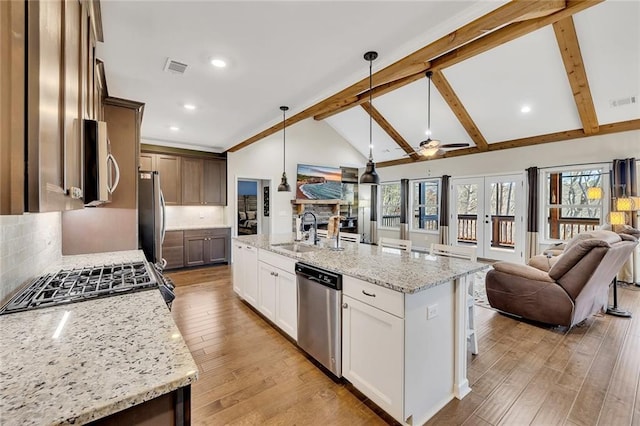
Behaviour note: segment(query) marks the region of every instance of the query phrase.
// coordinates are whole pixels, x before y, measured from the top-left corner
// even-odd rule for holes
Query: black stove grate
[[[146,262],[125,263],[64,270],[37,278],[22,291],[12,298],[6,306],[0,310],[0,314],[5,314],[75,302],[101,297],[116,295],[121,293],[138,291],[159,286],[154,274],[150,273]]]

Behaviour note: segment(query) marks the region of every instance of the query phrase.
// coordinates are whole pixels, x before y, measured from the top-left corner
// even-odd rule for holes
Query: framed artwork
[[[338,167],[333,167],[321,166],[298,164],[297,171],[296,194],[296,199],[317,200],[333,200],[342,198],[342,170]]]

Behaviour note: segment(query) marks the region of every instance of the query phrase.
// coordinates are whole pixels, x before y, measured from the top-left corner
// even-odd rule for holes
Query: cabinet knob
[[[348,305],[346,302],[342,304],[342,307],[345,309],[349,308],[348,307]]]
[[[275,272],[274,275],[276,277],[278,277],[279,276],[277,272]]]

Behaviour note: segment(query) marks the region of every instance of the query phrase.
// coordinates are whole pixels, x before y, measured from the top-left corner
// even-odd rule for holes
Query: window
[[[602,223],[608,198],[609,172],[605,167],[593,167],[586,168],[547,169],[543,175],[543,199],[541,203],[544,207],[542,218],[545,240],[567,240],[579,233],[595,229]],[[590,187],[600,187],[603,195],[600,199],[588,199],[587,192]]]
[[[384,183],[379,186],[380,192],[381,210],[380,227],[387,228],[400,229],[400,207],[401,203],[400,194],[400,185],[399,181],[394,183]]]
[[[415,231],[421,230],[426,231],[438,231],[439,222],[440,186],[439,180],[421,180],[411,182],[411,229]]]

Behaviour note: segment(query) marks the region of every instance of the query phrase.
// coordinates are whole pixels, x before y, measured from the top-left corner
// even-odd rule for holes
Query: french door
[[[524,206],[526,197],[524,191],[524,176],[520,174],[510,175],[464,178],[451,179],[450,233],[449,238],[451,245],[472,246],[477,247],[477,257],[515,262],[524,262],[525,223],[524,218]]]

